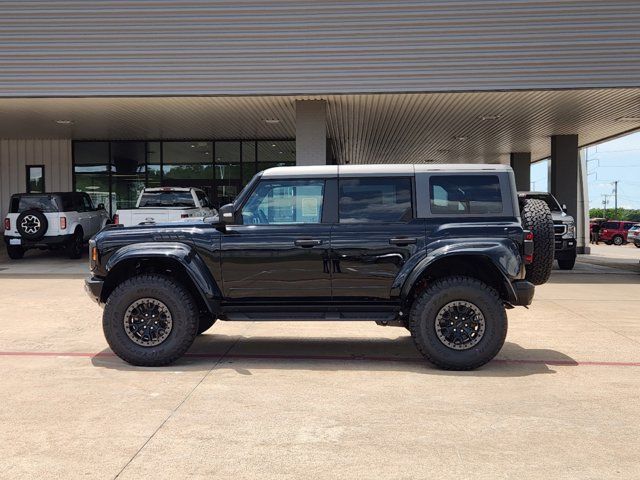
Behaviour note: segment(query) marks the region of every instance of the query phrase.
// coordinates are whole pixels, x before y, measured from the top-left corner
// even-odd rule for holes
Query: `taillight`
[[[524,231],[524,248],[523,257],[525,264],[531,264],[534,259],[534,236],[533,232],[529,231]]]
[[[182,215],[181,213],[181,218],[188,218],[189,216],[188,214],[184,213]]]
[[[67,221],[66,217],[62,216],[61,218],[60,216],[60,229],[62,230],[66,230],[67,226]]]
[[[116,214],[113,217],[113,223],[115,224],[119,224],[119,216],[120,215]]]
[[[9,218],[5,218],[4,221],[4,229],[8,231],[9,230],[11,230],[11,222]]]

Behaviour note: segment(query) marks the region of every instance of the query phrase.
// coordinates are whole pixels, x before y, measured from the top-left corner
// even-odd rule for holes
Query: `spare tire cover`
[[[553,265],[555,249],[554,226],[551,212],[545,201],[537,199],[526,199],[523,206],[521,213],[523,228],[532,232],[534,245],[533,258],[533,262],[526,266],[526,279],[535,285],[540,285],[546,283],[551,273]]]
[[[16,228],[22,237],[29,240],[39,240],[44,236],[48,228],[48,222],[46,216],[41,211],[32,209],[33,210],[27,210],[23,212],[18,216]]]

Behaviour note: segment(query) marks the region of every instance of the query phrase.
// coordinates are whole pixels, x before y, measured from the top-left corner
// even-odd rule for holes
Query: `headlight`
[[[566,228],[566,233],[562,236],[565,238],[575,238],[576,229],[575,228],[575,223],[573,222],[565,222]]]

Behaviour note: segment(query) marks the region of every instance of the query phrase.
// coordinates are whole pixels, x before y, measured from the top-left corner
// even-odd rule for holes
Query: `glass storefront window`
[[[295,141],[257,141],[258,165],[258,171],[259,171],[278,166],[288,166],[295,165]]]
[[[111,208],[113,213],[119,209],[129,209],[135,207],[139,194],[146,185],[146,146],[145,142],[111,142],[111,156],[112,188],[113,195],[112,204]]]
[[[240,153],[240,142],[215,142],[215,165],[216,203],[220,206],[232,202],[238,194],[243,186],[242,177],[242,171]]]
[[[112,215],[119,208],[133,208],[141,189],[145,187],[169,186],[194,187],[204,190],[214,206],[218,207],[234,200],[240,191],[258,171],[275,166],[295,165],[295,141],[268,141],[195,141],[167,141],[163,142],[125,141],[104,142],[96,141],[73,141],[74,163],[74,182],[76,191],[88,192],[95,204],[104,203]]]
[[[109,154],[109,142],[73,142],[73,149],[75,190],[81,192],[86,192],[91,198],[94,205],[103,203],[110,213],[111,211],[111,201],[110,176],[109,167],[110,163]]]

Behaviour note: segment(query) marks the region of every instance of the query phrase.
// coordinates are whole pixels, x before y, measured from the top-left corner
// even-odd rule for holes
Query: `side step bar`
[[[373,312],[367,311],[359,312],[355,311],[339,312],[276,312],[252,311],[236,311],[222,314],[219,319],[226,321],[374,321],[380,325],[392,325],[396,323],[398,316],[396,312]]]

